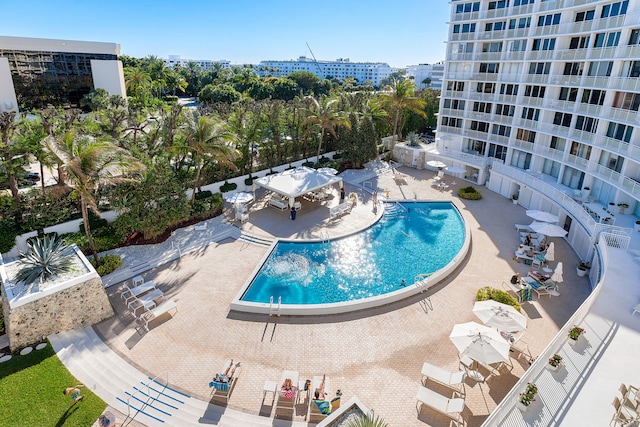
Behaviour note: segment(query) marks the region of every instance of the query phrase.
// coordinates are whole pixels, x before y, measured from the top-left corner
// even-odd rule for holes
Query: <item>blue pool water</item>
[[[276,300],[282,296],[282,304],[323,304],[356,300],[384,294],[400,289],[403,280],[407,287],[413,285],[415,277],[420,274],[431,273],[444,267],[455,257],[462,247],[464,240],[464,224],[456,208],[449,202],[405,202],[387,206],[385,214],[381,220],[368,229],[346,237],[326,242],[303,243],[299,242],[279,242],[256,275],[241,300],[249,302],[268,303],[271,296]]]

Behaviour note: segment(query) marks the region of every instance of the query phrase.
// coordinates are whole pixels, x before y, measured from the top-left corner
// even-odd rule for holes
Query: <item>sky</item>
[[[308,44],[317,60],[334,60],[347,57],[353,62],[384,62],[395,67],[444,61],[450,6],[445,0],[406,0],[400,3],[388,0],[330,0],[320,1],[298,0],[127,0],[8,0],[2,2],[1,36],[29,37],[118,43],[122,54],[139,58],[152,55],[162,58],[177,54],[186,59],[228,60],[233,64],[258,63],[263,60],[292,60],[302,56],[312,57]]]

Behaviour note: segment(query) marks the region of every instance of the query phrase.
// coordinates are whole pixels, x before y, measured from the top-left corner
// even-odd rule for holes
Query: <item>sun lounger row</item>
[[[135,285],[131,287],[125,283],[124,288],[121,294],[121,298],[125,299],[125,303],[128,305],[132,299],[134,299],[146,293],[156,289],[156,285],[152,280],[147,282],[137,282],[137,286]],[[134,279],[134,285],[136,282]]]
[[[416,407],[419,415],[422,405],[426,406],[446,415],[459,423],[461,419],[461,413],[465,407],[464,390],[464,383],[466,376],[465,371],[450,372],[429,363],[425,362],[422,369],[422,383],[419,387],[416,397],[417,401]],[[426,387],[428,381],[432,380],[453,390],[452,391],[452,396],[448,397]]]
[[[287,370],[283,371],[279,384],[271,381],[265,384],[265,393],[271,391],[275,393],[276,411],[276,416],[279,411],[295,412],[295,407],[300,401],[301,395],[304,391],[307,401],[309,421],[313,422],[319,418],[324,418],[340,407],[341,394],[339,390],[335,392],[335,397],[330,398],[331,392],[331,387],[329,379],[324,376],[314,376],[312,380],[300,381],[298,371]]]
[[[168,313],[173,310],[177,311],[177,306],[174,300],[168,300],[151,309],[147,309],[141,314],[139,318],[144,324],[144,327],[148,332],[149,328],[149,323],[153,320],[162,316]]]

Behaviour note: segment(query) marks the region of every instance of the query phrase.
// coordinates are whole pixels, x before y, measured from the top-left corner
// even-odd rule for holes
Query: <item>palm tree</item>
[[[313,97],[309,96],[306,98],[312,101],[310,107],[306,109],[307,117],[304,124],[310,125],[311,129],[320,131],[320,140],[318,145],[317,156],[319,161],[322,144],[327,130],[332,136],[337,137],[335,128],[338,126],[344,126],[350,129],[350,123],[346,114],[336,108],[337,98],[325,96],[321,97],[319,101]]]
[[[18,191],[18,183],[16,173],[16,166],[14,160],[14,155],[16,154],[12,139],[18,126],[18,122],[15,119],[17,113],[13,111],[11,112],[4,112],[0,113],[0,150],[2,154],[2,161],[1,163],[4,167],[8,179],[10,190],[16,206],[16,212],[19,212],[20,204],[20,199]]]
[[[401,81],[394,79],[391,84],[387,89],[388,91],[381,95],[384,103],[391,111],[393,115],[393,136],[394,142],[397,135],[402,129],[400,123],[405,111],[410,111],[426,118],[426,114],[423,110],[427,102],[414,96],[414,92],[416,87],[412,80],[406,79]]]
[[[373,414],[373,411],[366,414],[362,414],[356,418],[351,420],[347,423],[347,427],[387,427],[388,425],[386,421],[382,418]]]
[[[235,148],[231,143],[235,141],[235,136],[227,130],[226,124],[219,120],[205,116],[201,116],[195,109],[188,117],[183,132],[186,146],[183,148],[190,152],[192,160],[196,170],[192,197],[191,202],[195,203],[195,196],[199,183],[202,170],[208,159],[209,160],[235,167],[233,163],[238,153]]]
[[[95,265],[99,266],[99,257],[91,233],[88,214],[88,208],[100,216],[95,198],[95,192],[100,186],[130,180],[125,174],[141,171],[145,166],[109,140],[99,140],[76,131],[67,131],[60,140],[48,137],[45,141],[47,147],[64,171],[69,187],[77,193],[80,198],[83,221],[90,249],[95,261]]]
[[[43,140],[47,137],[47,133],[41,121],[37,120],[33,121],[29,120],[22,120],[20,123],[18,133],[20,142],[26,149],[26,151],[33,155],[39,163],[41,182],[41,187],[43,195],[45,194],[44,171],[45,166],[51,169],[53,162],[48,152],[43,145]]]
[[[148,73],[137,67],[135,68],[129,68],[125,69],[125,84],[127,90],[131,96],[139,96],[146,88],[150,87],[151,83],[151,79]]]

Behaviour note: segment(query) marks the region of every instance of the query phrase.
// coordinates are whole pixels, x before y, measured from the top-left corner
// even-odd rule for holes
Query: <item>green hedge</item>
[[[225,181],[225,183],[220,187],[220,191],[222,192],[226,192],[234,190],[237,188],[237,184],[235,183],[230,183]]]
[[[100,257],[100,265],[96,269],[97,273],[101,276],[106,275],[116,270],[122,265],[122,261],[120,257],[116,255],[112,254],[108,254]],[[95,266],[93,257],[90,262]]]
[[[521,311],[521,307],[519,303],[516,298],[507,293],[507,292],[490,287],[483,287],[477,291],[476,297],[476,301],[481,301],[492,300],[508,305],[513,306],[517,311]]]
[[[478,200],[482,198],[482,194],[478,191],[472,186],[467,186],[469,187],[464,187],[459,189],[458,192],[458,196],[461,198],[471,200]]]
[[[12,218],[5,218],[0,220],[0,236],[3,236],[0,240],[0,253],[4,253],[10,251],[15,245],[16,238],[19,233],[19,229]]]
[[[250,176],[244,180],[245,185],[248,186],[252,186],[255,178],[251,176]]]

